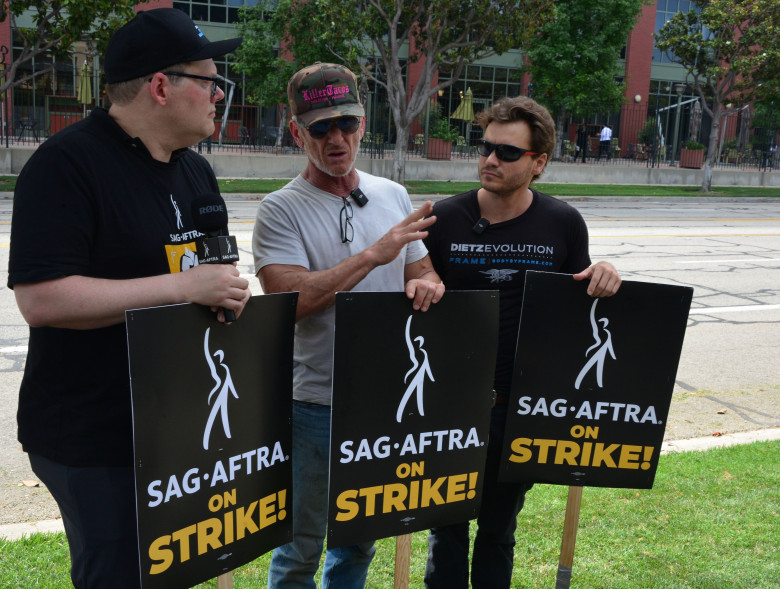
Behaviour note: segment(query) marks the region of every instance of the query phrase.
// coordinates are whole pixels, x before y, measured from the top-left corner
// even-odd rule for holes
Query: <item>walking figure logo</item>
[[[170,199],[173,206],[177,225],[177,229],[182,229],[183,225],[181,212],[177,203],[174,199],[172,194],[170,194]]]
[[[230,394],[238,398],[228,366],[223,362],[224,354],[223,350],[218,350],[213,353],[213,358],[217,358],[218,364],[224,374],[224,379],[220,377],[218,369],[212,358],[209,348],[209,339],[210,327],[205,331],[204,344],[204,351],[215,385],[210,392],[208,398],[208,404],[212,404],[212,397],[216,396],[204,431],[203,444],[204,449],[208,451],[212,426],[219,413],[226,437],[230,439],[231,435],[228,417],[228,402]]]
[[[433,382],[435,381],[430,368],[427,352],[423,349],[424,339],[421,335],[413,339],[418,345],[418,349],[416,350],[412,341],[410,333],[410,327],[412,316],[411,314],[406,322],[405,336],[406,344],[408,349],[412,367],[406,374],[404,378],[405,385],[411,374],[413,374],[397,410],[396,419],[399,424],[402,420],[403,413],[412,394],[416,392],[416,396],[418,411],[421,416],[424,416],[423,397],[423,389],[426,376]],[[421,357],[421,361],[417,360],[417,351],[419,350]]]
[[[595,299],[591,308],[590,315],[590,319],[593,337],[595,342],[585,353],[586,358],[592,351],[593,353],[581,370],[575,382],[575,389],[579,390],[582,381],[585,375],[595,366],[597,383],[599,388],[603,388],[603,368],[607,353],[616,361],[616,357],[612,345],[611,333],[607,328],[609,321],[607,318],[601,318],[597,320],[595,314],[597,304],[599,299]],[[600,335],[601,331],[604,335],[604,340]]]

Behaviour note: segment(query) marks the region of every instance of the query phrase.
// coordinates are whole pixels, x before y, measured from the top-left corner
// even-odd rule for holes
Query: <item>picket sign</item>
[[[573,560],[577,534],[583,487],[579,486],[570,486],[568,495],[560,556],[555,589],[569,589],[572,573]]]
[[[409,585],[410,569],[411,534],[396,536],[395,566],[394,571],[394,589],[408,589]]]

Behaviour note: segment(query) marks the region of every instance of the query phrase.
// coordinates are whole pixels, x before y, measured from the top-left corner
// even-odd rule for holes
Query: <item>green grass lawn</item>
[[[764,589],[780,586],[780,442],[774,441],[701,452],[662,455],[653,490],[584,488],[571,585],[572,589],[721,589],[725,588]],[[566,487],[539,484],[528,493],[526,506],[519,516],[512,588],[554,588],[567,495]],[[17,542],[0,541],[0,587],[57,589],[69,587],[67,546],[63,534],[37,534]],[[394,538],[377,542],[377,554],[369,572],[367,587],[381,589],[393,588]],[[234,586],[238,589],[265,589],[268,554],[234,572]],[[426,532],[413,534],[410,588],[421,589],[426,553]],[[216,580],[199,585],[203,588],[217,588]]]
[[[560,184],[546,184],[542,182],[534,185],[539,191],[555,196],[580,197],[601,196],[624,197],[640,196],[661,197],[685,197],[712,196],[734,198],[749,197],[780,198],[780,188],[766,187],[713,187],[712,193],[702,193],[697,186],[657,186],[635,185]],[[236,179],[220,178],[219,183],[222,194],[241,193],[256,194],[260,196],[281,188],[288,183],[290,179]],[[407,181],[406,186],[409,194],[452,195],[479,187],[479,182],[415,181]],[[14,191],[16,176],[0,176],[0,192]]]

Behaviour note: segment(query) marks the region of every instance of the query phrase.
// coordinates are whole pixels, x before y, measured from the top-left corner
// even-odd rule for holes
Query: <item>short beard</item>
[[[310,158],[315,167],[324,173],[332,177],[336,178],[340,178],[349,175],[354,168],[357,154],[356,153],[351,164],[350,168],[346,171],[341,173],[335,173],[331,170],[326,167],[324,163],[317,158]]]

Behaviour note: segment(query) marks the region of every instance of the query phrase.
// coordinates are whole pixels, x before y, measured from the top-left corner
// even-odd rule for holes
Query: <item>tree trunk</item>
[[[409,126],[402,127],[396,126],[396,139],[393,165],[391,179],[399,184],[404,185],[405,181],[405,166],[408,150],[408,146]]]
[[[282,104],[282,106],[279,124],[275,145],[275,148],[279,149],[282,145],[283,136],[287,117],[287,104]]]
[[[561,107],[559,111],[556,123],[556,134],[557,134],[553,156],[553,160],[561,160],[563,151],[562,147],[563,141],[567,135],[564,128],[567,117],[565,107]]]
[[[711,192],[713,169],[717,156],[720,140],[720,132],[722,120],[720,104],[716,103],[713,108],[712,125],[710,131],[708,148],[704,164],[704,168],[702,182],[700,190],[703,192]]]

